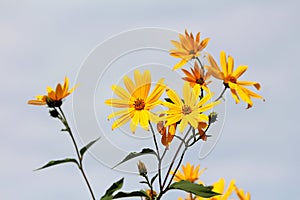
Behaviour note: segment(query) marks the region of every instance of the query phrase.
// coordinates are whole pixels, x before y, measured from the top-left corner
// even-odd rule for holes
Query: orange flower
[[[188,71],[184,69],[181,70],[185,73],[186,77],[183,77],[182,79],[190,83],[190,86],[193,87],[198,84],[203,89],[206,91],[210,91],[209,90],[207,86],[211,81],[207,81],[207,78],[208,80],[210,76],[207,72],[204,76],[204,72],[203,69],[200,69],[198,64],[195,60],[194,67],[195,68],[190,68],[191,70],[191,72]]]
[[[175,70],[181,67],[187,63],[190,60],[199,56],[201,51],[207,46],[209,39],[210,38],[206,38],[200,42],[200,32],[198,32],[195,40],[193,34],[191,33],[189,34],[186,29],[185,31],[185,35],[179,34],[179,36],[180,42],[174,41],[172,39],[171,43],[175,46],[176,49],[174,49],[170,50],[170,55],[177,58],[181,58],[181,61],[174,66],[172,70]]]
[[[230,88],[232,96],[237,104],[238,102],[239,104],[240,98],[247,103],[248,103],[248,108],[252,107],[253,103],[250,97],[263,99],[264,98],[243,86],[253,86],[258,90],[261,88],[260,84],[256,82],[246,81],[241,81],[237,79],[247,70],[248,66],[242,65],[238,67],[235,71],[233,71],[234,67],[234,61],[233,57],[229,56],[228,57],[228,61],[227,61],[225,52],[223,50],[220,54],[220,61],[222,69],[222,71],[221,71],[213,57],[209,54],[208,55],[208,60],[210,64],[210,66],[206,66],[207,69],[209,74],[218,79],[223,80],[223,82],[226,88]]]
[[[57,84],[55,92],[51,87],[48,86],[47,89],[47,95],[38,95],[36,96],[36,100],[30,100],[29,99],[28,104],[37,105],[46,105],[46,104],[50,107],[58,107],[62,104],[62,100],[74,91],[76,87],[74,87],[69,90],[69,80],[66,76],[63,85],[59,84],[61,83]]]
[[[201,139],[204,141],[206,141],[208,136],[206,134],[204,130],[202,129],[205,129],[207,127],[207,123],[205,122],[198,122],[198,129],[197,127],[198,131],[198,135],[199,134]]]
[[[165,122],[163,121],[161,121],[157,123],[157,128],[158,132],[162,135],[161,143],[165,146],[168,147],[171,142],[173,139],[174,138],[177,126],[177,124],[175,123],[170,125],[166,127],[165,126]],[[159,116],[161,117],[164,115],[162,114]]]

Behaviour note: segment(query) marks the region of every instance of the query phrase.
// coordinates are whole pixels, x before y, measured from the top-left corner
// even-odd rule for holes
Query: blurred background
[[[235,179],[238,186],[251,193],[253,199],[296,199],[299,182],[298,170],[300,166],[299,150],[298,101],[299,95],[297,82],[300,71],[298,66],[300,25],[299,20],[299,1],[239,1],[235,0],[223,1],[171,1],[167,2],[138,0],[122,1],[10,1],[0,1],[0,65],[1,103],[0,107],[1,127],[0,152],[1,150],[0,198],[5,200],[18,199],[90,199],[87,189],[76,167],[68,164],[37,172],[32,171],[50,160],[73,156],[74,152],[68,136],[60,132],[61,126],[59,122],[50,118],[46,108],[27,105],[27,101],[38,94],[43,94],[47,85],[53,87],[66,76],[70,77],[71,85],[75,84],[76,76],[84,60],[95,47],[112,36],[124,31],[144,27],[158,27],[183,32],[185,28],[195,33],[199,31],[211,39],[207,50],[218,58],[219,51],[224,50],[235,58],[235,66],[246,64],[249,68],[243,79],[258,81],[262,84],[262,89],[259,93],[265,97],[266,101],[254,100],[254,107],[247,111],[244,103],[236,105],[228,94],[226,100],[226,119],[220,140],[210,155],[201,161],[197,154],[189,153],[185,160],[207,169],[200,179],[209,185],[224,176],[228,184],[231,179]],[[125,176],[126,180],[124,191],[143,188],[136,184],[140,178],[133,174],[126,174],[107,168],[88,154],[85,160],[85,167],[98,199],[113,182]],[[72,98],[68,98],[63,105],[73,125],[72,116]],[[177,199],[177,195],[171,193],[164,199]]]

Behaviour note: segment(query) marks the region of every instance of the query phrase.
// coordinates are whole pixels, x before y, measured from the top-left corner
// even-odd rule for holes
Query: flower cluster
[[[146,165],[140,160],[137,166],[139,174],[144,180],[139,183],[146,184],[146,188],[130,192],[116,192],[122,188],[124,177],[116,182],[109,188],[101,199],[115,199],[133,197],[140,197],[146,200],[160,200],[165,193],[175,189],[189,193],[185,200],[202,200],[206,199],[215,200],[227,200],[234,191],[240,200],[250,200],[250,193],[246,193],[235,185],[235,180],[231,180],[227,189],[225,191],[225,180],[221,178],[211,186],[207,186],[198,178],[206,169],[200,170],[200,165],[195,167],[189,163],[181,165],[186,152],[191,147],[198,143],[207,141],[210,135],[207,134],[211,125],[217,121],[217,113],[212,109],[221,103],[225,92],[229,89],[236,103],[242,101],[246,102],[249,108],[253,106],[253,98],[262,99],[264,98],[247,87],[252,86],[259,91],[261,86],[258,82],[239,80],[249,67],[241,64],[234,71],[234,60],[232,56],[227,57],[224,51],[220,51],[220,66],[210,53],[204,51],[210,39],[206,38],[200,41],[200,31],[195,36],[186,30],[184,34],[179,34],[179,41],[171,41],[175,48],[170,51],[170,56],[181,59],[172,69],[176,70],[181,68],[183,75],[182,92],[179,93],[174,89],[166,85],[163,78],[153,81],[149,70],[141,71],[135,70],[131,79],[129,74],[123,77],[123,86],[114,85],[110,86],[116,96],[105,101],[106,105],[120,109],[108,115],[107,119],[118,118],[110,125],[113,131],[129,122],[131,132],[135,134],[139,126],[146,131],[151,131],[155,149],[145,148],[138,152],[132,152],[120,162],[117,166],[133,158],[147,154],[155,155],[157,159],[157,172],[153,177],[149,177]],[[69,89],[69,80],[66,76],[64,84],[58,84],[55,90],[47,86],[47,95],[38,95],[35,100],[29,100],[27,104],[38,105],[47,105],[51,116],[60,120],[65,128],[61,130],[68,133],[72,140],[77,157],[51,161],[39,169],[43,169],[51,166],[69,162],[77,165],[85,181],[93,200],[96,199],[82,164],[84,154],[99,138],[92,141],[80,149],[77,144],[62,108],[63,100],[74,91],[76,87]],[[213,101],[214,92],[209,88],[213,78],[222,81],[223,89]],[[169,152],[171,146],[176,149],[175,154],[169,154],[172,158],[169,168],[165,171],[162,170],[162,164],[165,157]],[[156,132],[161,135],[161,144],[157,143]],[[191,69],[183,68],[190,62],[194,65]],[[157,106],[165,108],[157,111]],[[180,143],[172,143],[176,138]],[[156,123],[156,131],[153,127]],[[178,170],[182,166],[182,172]]]

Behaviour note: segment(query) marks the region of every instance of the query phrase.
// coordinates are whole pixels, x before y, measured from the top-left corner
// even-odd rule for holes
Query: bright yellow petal
[[[143,110],[141,110],[140,113],[140,121],[139,119],[141,127],[148,131],[149,129],[148,130],[149,124],[149,111]]]
[[[143,79],[142,92],[141,90],[142,94],[140,95],[142,95],[142,99],[146,100],[145,99],[147,98],[151,85],[151,77],[150,72],[151,71],[148,70],[144,71]]]
[[[171,89],[167,89],[166,92],[169,97],[172,101],[174,103],[182,108],[184,104],[183,103],[182,101],[175,91]]]
[[[225,77],[227,77],[228,73],[227,67],[226,56],[225,52],[223,51],[221,51],[220,56],[220,63],[222,68],[222,72],[223,72]]]
[[[164,79],[162,79],[164,78],[160,79],[153,90],[149,96],[146,100],[146,104],[151,104],[159,99],[163,93],[166,86],[164,84]]]
[[[183,116],[182,114],[178,114],[178,115],[167,116],[167,119],[166,117],[167,123],[166,121],[165,127],[169,126],[170,125],[174,124],[181,120]]]
[[[228,69],[227,67],[228,72],[226,73],[231,74],[232,74],[234,66],[234,61],[233,57],[229,56],[228,57],[228,64],[227,65]]]
[[[232,76],[233,76],[237,79],[247,70],[248,66],[242,65],[238,67],[232,74]]]
[[[115,121],[114,122],[112,125],[112,130],[114,130],[114,129],[119,127],[123,125],[128,122],[131,118],[131,116],[130,118],[131,113],[127,113],[123,115]]]
[[[127,107],[128,109],[129,105],[129,102],[125,100],[119,99],[109,99],[105,101],[105,105],[106,103],[107,105],[119,108],[125,108]]]
[[[135,111],[132,119],[130,124],[130,128],[133,133],[134,133],[139,122],[140,114],[140,112],[139,111]]]
[[[259,83],[258,82],[246,81],[237,81],[238,86],[239,85],[248,86],[252,86],[252,85],[258,90],[260,90],[261,87]]]
[[[187,59],[181,59],[181,61],[176,64],[173,68],[173,70],[175,70],[185,65],[188,61]]]
[[[111,87],[115,94],[119,97],[124,100],[128,100],[127,101],[129,100],[131,96],[130,95],[126,90],[121,87],[117,85],[112,85],[112,87]]]
[[[135,85],[131,79],[127,76],[124,76],[123,79],[124,84],[130,94],[132,94],[134,90],[135,86]]]
[[[188,124],[188,121],[186,117],[184,115],[179,125],[179,131],[182,133]]]
[[[115,117],[120,115],[124,115],[124,114],[132,112],[134,109],[135,108],[128,108],[130,109],[125,109],[111,113],[107,118],[108,120]]]

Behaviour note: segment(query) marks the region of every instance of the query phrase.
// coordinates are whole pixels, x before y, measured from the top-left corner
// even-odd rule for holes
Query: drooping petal
[[[148,131],[149,129],[148,130],[149,124],[149,111],[143,110],[141,110],[140,113],[140,123],[141,127]]]

